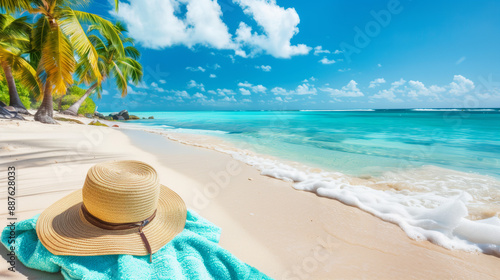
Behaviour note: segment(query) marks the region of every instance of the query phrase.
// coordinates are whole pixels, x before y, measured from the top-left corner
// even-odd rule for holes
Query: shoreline
[[[259,154],[251,150],[243,149],[222,136],[202,133],[177,132],[177,130],[139,124],[132,128],[161,135],[168,139],[190,146],[221,152],[255,168],[263,175],[292,183],[293,188],[307,192],[311,192],[319,196],[337,200],[347,205],[355,207],[386,221],[399,226],[412,240],[428,240],[437,245],[449,249],[483,253],[500,257],[500,241],[498,237],[500,230],[499,207],[496,203],[500,197],[500,190],[494,190],[489,193],[482,193],[482,184],[487,183],[491,185],[499,181],[490,176],[463,172],[429,165],[411,169],[400,174],[388,172],[389,178],[373,176],[367,178],[352,176],[338,172],[309,167],[303,163],[285,160],[274,156]],[[442,193],[429,193],[429,188],[433,190],[440,185],[440,180],[446,180],[447,176],[461,178],[465,180],[458,189],[441,188]],[[419,174],[421,181],[415,182],[390,182],[391,176],[398,177],[412,176],[415,172]],[[472,194],[477,201],[469,203]],[[247,143],[250,148],[252,143]]]
[[[447,250],[429,242],[410,240],[398,226],[383,221],[359,209],[345,205],[335,200],[319,197],[312,193],[295,191],[290,183],[263,176],[255,168],[245,164],[239,164],[229,155],[201,148],[184,145],[147,132],[85,126],[69,124],[58,126],[49,126],[31,122],[9,122],[1,121],[0,126],[2,133],[2,166],[14,161],[20,168],[20,205],[19,218],[26,219],[39,212],[72,190],[80,188],[88,167],[97,162],[108,159],[133,158],[150,163],[158,170],[161,182],[178,192],[190,207],[222,229],[221,246],[252,266],[277,279],[292,279],[306,275],[311,279],[346,278],[358,277],[391,279],[432,277],[437,278],[471,278],[494,279],[500,272],[500,258],[489,255]],[[89,144],[91,148],[84,152],[77,150]],[[33,275],[33,270],[25,269],[26,275]],[[224,173],[228,174],[229,182],[223,181]],[[200,199],[200,193],[205,193],[206,200]],[[4,220],[6,214],[3,209],[1,213]],[[73,172],[62,172],[68,168]],[[7,269],[3,264],[1,270]]]

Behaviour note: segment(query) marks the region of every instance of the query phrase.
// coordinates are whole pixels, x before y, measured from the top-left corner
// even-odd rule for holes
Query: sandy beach
[[[222,228],[221,246],[245,262],[276,279],[497,279],[500,274],[500,258],[489,255],[447,250],[429,242],[411,240],[398,226],[383,221],[359,209],[345,205],[335,200],[319,197],[311,193],[294,190],[290,183],[260,175],[259,171],[222,153],[169,140],[164,136],[143,131],[120,128],[99,127],[63,122],[59,125],[47,125],[31,121],[2,121],[0,123],[0,163],[1,169],[0,184],[6,186],[7,166],[15,166],[17,171],[17,206],[16,215],[19,220],[30,218],[72,191],[81,188],[87,171],[94,163],[110,160],[131,159],[143,161],[155,167],[159,174],[161,183],[176,191],[184,200],[188,207]],[[3,260],[0,265],[0,279],[62,279],[62,275],[39,272],[25,267],[16,261],[16,274],[7,270],[6,256],[7,250],[2,246],[0,252]],[[2,207],[0,213],[3,224],[7,224],[7,207]],[[0,204],[5,206],[7,195],[4,190],[0,195]],[[89,119],[77,118],[87,124]]]

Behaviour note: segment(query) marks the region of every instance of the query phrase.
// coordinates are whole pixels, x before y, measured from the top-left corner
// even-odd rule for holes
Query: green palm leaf
[[[131,58],[127,57],[117,61],[117,63],[121,70],[124,75],[135,84],[139,83],[142,79],[143,72],[142,67],[142,65],[137,61]]]
[[[74,72],[76,63],[73,54],[73,50],[69,41],[57,25],[47,33],[47,37],[44,44],[37,74],[46,79],[45,82],[54,86],[53,93],[56,96],[64,95],[68,86],[73,84],[73,80],[72,73]]]
[[[97,52],[92,43],[87,36],[79,20],[72,9],[68,8],[64,10],[64,17],[60,20],[60,24],[63,32],[69,39],[74,49],[81,59],[85,59],[88,60],[98,84],[100,84],[102,77],[99,70],[98,65],[98,56]]]
[[[123,43],[120,37],[121,33],[111,22],[96,15],[89,13],[78,11],[73,11],[76,17],[82,22],[95,25],[100,27],[102,31],[105,35],[110,40],[117,50],[120,56],[125,56],[125,52],[124,48]]]
[[[122,72],[120,68],[117,64],[117,63],[113,61],[111,64],[113,69],[113,71],[112,71],[115,78],[117,87],[122,90],[122,97],[125,97],[127,94],[127,79],[125,75]]]
[[[16,12],[29,9],[31,6],[31,1],[29,0],[0,0],[0,8],[4,9],[8,12]]]
[[[23,85],[29,89],[33,93],[36,98],[40,97],[40,90],[42,87],[41,83],[37,76],[35,69],[23,58],[17,54],[16,54],[5,48],[0,47],[0,60],[5,61],[11,65],[14,75],[19,81]]]
[[[127,46],[126,48],[125,46],[125,51],[127,56],[132,58],[136,60],[138,60],[140,57],[140,53],[135,47],[131,46]]]

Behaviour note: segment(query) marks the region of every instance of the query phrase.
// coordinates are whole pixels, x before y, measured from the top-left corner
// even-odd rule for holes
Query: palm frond
[[[73,12],[80,22],[82,22],[99,26],[104,36],[110,40],[117,50],[120,56],[125,56],[125,52],[122,40],[121,39],[121,32],[109,21],[105,19],[94,14],[74,10]]]
[[[101,51],[102,52],[106,52],[108,51],[106,45],[100,37],[95,35],[92,35],[88,36],[89,39],[94,46],[98,53]]]
[[[83,8],[87,8],[92,1],[90,0],[51,0],[54,2],[58,5],[61,6],[65,6],[73,8],[77,8],[81,9]]]
[[[84,84],[88,85],[94,81],[94,78],[92,74],[93,72],[91,66],[85,61],[80,61],[76,66],[74,75],[78,78],[80,84],[84,83]]]
[[[138,60],[140,57],[140,53],[135,47],[131,46],[126,46],[128,47],[125,47],[126,56],[129,57],[134,58],[132,59]]]
[[[6,11],[11,13],[29,9],[31,6],[31,1],[29,0],[0,0],[0,8],[2,8]]]
[[[18,49],[19,51],[28,50],[30,42],[31,25],[26,22],[27,17],[16,18],[10,15],[6,14],[0,14],[0,44],[7,48],[14,49]]]
[[[118,30],[122,33],[124,33],[128,32],[128,29],[127,29],[125,24],[123,22],[119,21],[118,20],[115,24],[115,26],[117,29]]]
[[[22,58],[18,58],[14,63],[13,67],[15,75],[19,82],[31,91],[35,97],[40,100],[43,95],[41,94],[42,84],[37,75],[36,71],[29,62]]]
[[[117,62],[118,65],[124,74],[127,79],[128,80],[132,81],[134,84],[138,84],[142,80],[143,74],[143,69],[141,64],[137,61],[131,58],[127,57],[119,60]]]
[[[100,83],[102,79],[98,66],[98,56],[97,52],[92,43],[87,36],[79,20],[75,15],[74,10],[66,8],[64,12],[64,17],[60,21],[61,28],[64,33],[69,39],[74,49],[81,59],[84,59],[88,61],[94,73],[93,73],[98,83]]]
[[[133,38],[129,37],[125,38],[124,37],[123,42],[124,44],[129,43],[132,45],[135,45],[135,40]]]
[[[31,42],[32,40],[32,49],[35,50],[41,51],[43,48],[44,43],[50,30],[50,26],[49,22],[47,18],[43,16],[41,16],[34,25],[32,31]]]
[[[122,97],[125,97],[127,94],[127,79],[125,75],[122,72],[119,66],[114,61],[111,63],[113,71],[112,72],[115,79],[116,84],[119,90],[120,89],[122,92]]]
[[[75,69],[75,65],[76,63],[73,54],[73,50],[69,41],[63,33],[60,27],[56,25],[48,32],[42,51],[42,54],[37,73],[37,75],[46,79],[45,83],[49,82],[50,84],[54,86],[53,93],[56,96],[65,95],[67,87],[73,84],[73,79],[72,75]]]
[[[34,93],[34,96],[38,98],[41,97],[40,90],[42,87],[41,83],[37,76],[35,69],[31,66],[29,62],[22,57],[12,52],[8,49],[0,47],[0,60],[8,63],[11,65],[15,78],[19,80],[20,83]]]
[[[102,98],[102,89],[103,91],[102,84],[101,86],[97,86],[96,89],[97,98],[100,99]]]

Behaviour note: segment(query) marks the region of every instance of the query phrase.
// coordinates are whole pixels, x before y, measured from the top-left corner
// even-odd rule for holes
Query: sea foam
[[[234,151],[220,150],[226,153],[230,154],[236,159],[246,163],[260,170],[261,174],[294,183],[293,187],[298,190],[313,192],[320,196],[338,200],[345,204],[359,208],[380,218],[385,221],[397,224],[411,238],[415,240],[426,240],[448,249],[457,249],[472,252],[480,252],[500,256],[500,219],[496,217],[473,221],[466,218],[469,214],[467,204],[474,199],[466,190],[459,190],[457,195],[450,197],[445,197],[433,192],[419,192],[388,190],[380,190],[361,185],[354,185],[349,182],[348,177],[339,173],[323,172],[317,173],[303,171],[289,165],[274,160]]]

